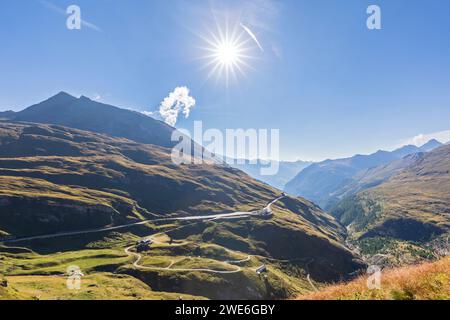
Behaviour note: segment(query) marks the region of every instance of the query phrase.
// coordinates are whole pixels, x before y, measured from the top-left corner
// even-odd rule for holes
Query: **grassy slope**
[[[39,234],[120,224],[161,215],[180,215],[260,209],[279,194],[276,190],[249,177],[238,170],[219,166],[173,166],[170,156],[170,150],[158,147],[57,126],[0,122],[0,229],[4,234],[19,235]],[[180,258],[180,266],[235,268],[223,263],[223,257],[213,255],[210,251],[224,252],[238,258],[248,255],[260,255],[276,260],[269,260],[254,256],[241,273],[229,275],[206,274],[199,272],[179,273],[141,270],[131,266],[132,259],[122,251],[139,237],[175,227],[151,225],[123,230],[134,234],[104,233],[19,244],[36,252],[30,252],[24,249],[1,249],[2,268],[0,272],[9,277],[44,277],[39,280],[50,279],[44,286],[53,286],[52,275],[62,275],[69,264],[76,264],[91,276],[101,272],[116,272],[129,274],[141,280],[158,292],[177,292],[220,299],[273,298],[285,298],[311,290],[305,276],[309,272],[316,281],[337,279],[354,271],[362,266],[343,245],[345,231],[336,221],[313,204],[303,199],[288,198],[275,207],[275,218],[267,220],[255,219],[199,223],[172,235],[182,245],[150,253],[142,262],[151,265]],[[257,276],[254,270],[264,263],[270,267],[268,279]],[[24,278],[21,290],[34,290],[33,278]],[[213,246],[191,259],[196,248],[206,246]],[[62,293],[61,298],[71,298]]]
[[[343,249],[337,240],[331,240],[333,236],[339,239],[340,235],[336,234],[327,237],[320,232],[320,223],[311,227],[307,221],[307,214],[303,213],[297,215],[285,209],[286,203],[281,203],[275,210],[275,217],[268,221],[257,218],[233,222],[206,222],[171,234],[177,246],[155,245],[150,253],[143,255],[142,265],[150,267],[167,267],[173,261],[172,268],[202,268],[206,266],[218,270],[235,270],[237,266],[223,261],[245,259],[250,255],[250,260],[237,265],[244,269],[241,273],[227,275],[207,274],[199,272],[177,273],[168,271],[140,270],[133,268],[127,268],[123,271],[135,276],[154,287],[164,291],[175,287],[178,291],[198,295],[203,295],[215,299],[259,299],[288,298],[296,294],[310,291],[311,287],[306,278],[309,273],[314,280],[321,281],[336,279],[349,273],[362,265],[352,260],[350,252]],[[265,263],[269,270],[266,278],[256,275],[255,269]]]
[[[252,254],[250,261],[237,264],[244,269],[238,274],[222,275],[199,272],[183,272],[142,270],[131,266],[133,259],[122,251],[139,238],[130,233],[113,233],[102,239],[93,241],[76,250],[43,254],[38,254],[22,248],[0,248],[1,265],[0,273],[23,282],[19,288],[21,292],[32,292],[36,289],[35,278],[41,281],[42,298],[60,297],[66,300],[73,293],[63,292],[60,283],[60,290],[52,296],[45,296],[54,285],[54,276],[62,276],[69,265],[77,265],[89,276],[94,276],[98,273],[111,272],[130,275],[144,282],[156,292],[178,292],[183,295],[204,296],[215,299],[258,299],[287,298],[310,291],[311,287],[306,278],[306,274],[311,273],[314,280],[336,278],[335,270],[340,269],[344,274],[354,270],[359,264],[352,265],[352,258],[348,251],[338,248],[341,235],[337,233],[327,236],[320,234],[320,222],[311,226],[307,219],[316,218],[303,211],[297,215],[285,208],[286,204],[282,202],[275,210],[275,221],[267,221],[256,218],[239,222],[215,222],[199,223],[170,234],[175,245],[168,245],[169,237],[162,235],[157,237],[158,242],[150,252],[143,254],[142,265],[146,266],[167,267],[171,261],[176,261],[172,268],[211,268],[217,270],[235,270],[236,266],[223,261],[232,260],[242,260]],[[265,263],[269,270],[266,278],[256,275],[255,269]],[[175,225],[162,225],[153,229],[162,231],[173,229]],[[50,241],[43,241],[42,246],[55,245]],[[73,241],[70,237],[61,239],[62,242]],[[327,218],[319,214],[317,220]],[[220,238],[214,235],[220,229]],[[111,299],[122,298],[112,294]],[[280,261],[275,259],[293,259],[288,261]],[[271,241],[276,243],[268,246]]]
[[[450,188],[450,146],[446,145],[420,157],[409,167],[378,187],[364,191],[341,202],[332,213],[345,225],[349,225],[349,233],[352,239],[361,246],[364,254],[372,255],[377,254],[387,255],[388,264],[395,265],[420,261],[434,257],[437,249],[441,249],[442,245],[448,237],[450,225]]]
[[[2,276],[0,276],[0,300],[15,300],[24,299],[27,297],[26,296],[22,294],[17,290],[11,287],[6,278]]]
[[[367,286],[367,277],[363,277],[346,284],[334,285],[323,289],[316,293],[300,296],[299,299],[316,300],[419,300],[450,300],[450,257],[445,258],[436,262],[384,271],[381,280],[381,289],[377,290],[370,290]]]
[[[252,179],[238,170],[220,166],[174,166],[171,161],[170,150],[150,145],[142,145],[129,141],[76,130],[53,126],[0,123],[0,204],[1,212],[21,210],[12,222],[2,214],[0,218],[0,230],[15,234],[27,234],[30,230],[25,226],[36,223],[32,228],[38,233],[41,226],[48,232],[49,221],[54,222],[54,229],[62,225],[75,228],[81,227],[65,221],[68,216],[65,211],[78,212],[80,216],[85,215],[94,221],[94,226],[110,224],[112,218],[116,224],[135,219],[153,216],[150,212],[163,215],[175,213],[182,214],[221,212],[236,210],[258,209],[277,195],[275,190]],[[24,219],[23,223],[17,223],[20,218]],[[40,218],[30,221],[34,217]]]
[[[383,199],[385,214],[392,219],[410,219],[414,220],[437,227],[436,234],[441,230],[444,232],[449,229],[450,225],[450,187],[450,146],[445,146],[427,155],[408,169],[396,176],[377,190]]]
[[[13,293],[9,296],[0,294],[0,299],[28,299],[51,300],[102,300],[106,299],[113,300],[175,300],[179,298],[190,300],[193,299],[205,299],[202,297],[198,297],[190,295],[176,293],[158,292],[152,291],[150,287],[144,283],[132,277],[125,275],[115,275],[107,273],[97,273],[82,278],[81,286],[80,290],[67,290],[66,277],[30,276],[15,276],[7,277],[9,291]]]
[[[356,206],[355,215],[345,222],[353,222],[352,231],[361,235],[367,234],[372,235],[390,235],[400,238],[417,238],[411,240],[420,240],[428,238],[433,232],[437,234],[448,231],[450,224],[450,217],[449,213],[450,203],[450,146],[447,145],[431,152],[418,160],[411,166],[378,187],[360,193],[353,199],[347,208],[338,208],[335,213],[340,219],[352,209],[351,205]],[[386,222],[391,221],[400,221],[402,220],[411,220],[423,225],[423,232],[414,231],[417,235],[410,235],[400,227],[395,231],[395,225]]]
[[[300,267],[296,275],[285,266],[253,256],[250,261],[238,264],[243,270],[236,274],[226,275],[197,272],[154,271],[138,269],[131,265],[134,259],[124,253],[124,249],[138,238],[130,234],[123,234],[119,236],[112,236],[88,245],[89,249],[41,255],[22,248],[0,248],[1,265],[0,274],[5,274],[10,284],[9,289],[22,294],[29,298],[36,297],[43,299],[74,299],[91,298],[124,299],[131,298],[134,291],[126,293],[125,282],[121,283],[105,282],[101,285],[94,286],[94,290],[88,295],[86,291],[74,292],[65,289],[63,280],[67,267],[74,265],[80,267],[89,283],[88,290],[95,282],[101,282],[98,275],[116,279],[114,274],[129,275],[140,280],[153,290],[145,297],[158,299],[163,295],[173,300],[180,296],[204,296],[215,299],[238,299],[287,298],[297,294],[308,292],[309,286]],[[246,258],[248,254],[231,250],[219,245],[197,241],[193,238],[177,242],[175,247],[168,245],[166,237],[161,236],[157,238],[161,244],[154,245],[151,251],[143,254],[142,266],[167,267],[171,261],[175,261],[173,268],[211,268],[215,270],[235,270],[236,266],[223,261],[230,260],[240,260]],[[267,263],[270,271],[266,280],[253,271],[263,263]],[[15,297],[2,292],[3,299],[15,299]],[[112,294],[117,286],[120,293]],[[166,292],[174,293],[169,297]],[[290,269],[295,269],[295,263]]]

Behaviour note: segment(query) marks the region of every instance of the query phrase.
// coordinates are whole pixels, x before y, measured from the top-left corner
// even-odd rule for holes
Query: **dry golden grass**
[[[367,277],[361,277],[349,283],[329,286],[318,292],[298,297],[299,300],[450,300],[450,256],[449,256],[437,262],[402,268],[383,271],[381,281],[381,288],[378,290],[370,290],[367,285]]]
[[[67,287],[67,278],[55,276],[21,276],[7,277],[11,294],[7,295],[2,295],[0,290],[0,300],[14,300],[18,299],[29,300],[130,300],[175,300],[181,297],[186,300],[196,300],[205,298],[186,294],[162,292],[153,291],[150,287],[141,281],[130,276],[122,275],[116,275],[108,273],[98,273],[81,278],[83,279],[79,290],[69,290]]]

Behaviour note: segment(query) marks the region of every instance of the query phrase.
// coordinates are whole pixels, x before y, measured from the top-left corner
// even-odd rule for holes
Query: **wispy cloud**
[[[260,39],[257,38],[254,31],[258,31],[259,35],[264,35],[264,40],[266,43],[265,48],[268,52],[272,52],[277,58],[282,58],[281,48],[274,37],[269,34],[274,33],[275,26],[281,14],[282,5],[279,1],[273,0],[247,0],[242,2],[241,15],[241,25],[244,29],[257,44],[262,51],[266,51],[261,44]]]
[[[40,3],[45,7],[61,15],[68,16],[66,10],[46,0],[40,0]],[[96,25],[88,21],[82,19],[81,21],[81,25],[96,31],[98,32],[102,32],[102,30]]]
[[[249,35],[255,42],[262,52],[264,52],[264,50],[257,38],[255,34],[248,27],[241,23],[240,24],[241,26]]]
[[[406,140],[405,144],[410,144],[418,146],[421,146],[433,139],[435,139],[443,143],[446,143],[450,141],[450,130],[444,130],[446,131],[442,131],[428,134],[421,134]]]

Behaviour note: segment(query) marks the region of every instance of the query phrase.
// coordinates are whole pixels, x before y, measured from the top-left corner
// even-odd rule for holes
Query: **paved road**
[[[186,272],[203,272],[221,274],[229,274],[241,272],[243,268],[236,266],[236,270],[215,270],[207,268],[172,268],[173,265],[177,263],[176,261],[172,260],[168,267],[153,267],[143,266],[139,264],[142,259],[142,255],[136,252],[129,251],[135,247],[134,245],[125,249],[125,253],[136,258],[133,264],[136,268],[148,270],[161,271]],[[239,264],[250,261],[252,256],[249,255],[247,258],[240,260],[235,260],[223,261],[224,263],[231,264]],[[153,243],[160,243],[153,238],[164,233],[169,233],[184,227],[180,227],[178,228],[156,234],[148,238],[153,241]],[[174,244],[173,246],[178,246],[178,244]],[[178,262],[182,260],[181,258]]]
[[[125,252],[129,255],[136,257],[136,259],[132,265],[139,269],[158,271],[186,272],[201,272],[221,274],[231,274],[241,272],[243,268],[236,266],[236,270],[216,270],[205,268],[172,268],[172,266],[178,262],[172,260],[168,267],[155,267],[143,266],[139,264],[142,259],[142,255],[138,253],[130,251],[135,246],[132,246],[125,249]],[[247,259],[250,260],[250,255]]]
[[[242,272],[242,267],[236,266],[236,270],[215,270],[207,268],[171,268],[176,262],[172,260],[168,267],[154,267],[142,266],[140,263],[142,256],[140,253],[129,251],[136,246],[131,246],[125,249],[125,253],[136,258],[133,264],[136,268],[148,270],[161,271],[184,272],[203,272],[221,274],[230,274]],[[252,212],[236,212],[227,214],[223,214],[204,216],[198,216],[178,218],[177,220],[184,221],[207,220],[230,219],[267,215],[272,213],[272,205],[273,205],[285,196],[281,196],[274,200],[261,210]],[[182,226],[177,228],[163,232],[158,233],[148,237],[153,243],[159,243],[153,239],[158,235],[167,234],[188,226]],[[224,261],[224,263],[231,264],[238,264],[250,261],[252,256],[249,255],[247,258],[235,261]]]
[[[37,236],[26,237],[1,241],[0,243],[15,243],[27,241],[46,239],[50,239],[62,237],[95,233],[118,230],[135,226],[143,225],[151,222],[176,221],[196,221],[207,220],[234,219],[255,216],[260,216],[272,214],[272,206],[277,202],[286,196],[282,195],[271,202],[264,208],[260,211],[244,212],[236,212],[225,214],[194,216],[175,218],[167,218],[143,220],[143,221],[118,226],[102,228],[53,234]],[[188,272],[203,272],[221,274],[229,274],[241,272],[243,268],[236,266],[236,270],[231,270],[227,271],[223,270],[216,270],[205,268],[196,269],[182,268],[171,268],[177,262],[171,261],[168,267],[151,267],[143,266],[139,264],[142,259],[142,255],[138,253],[129,251],[136,246],[131,246],[125,249],[125,253],[136,258],[133,264],[136,268],[159,271]],[[247,258],[235,261],[224,261],[224,263],[233,264],[238,264],[250,261],[252,257],[250,254]],[[187,226],[182,226],[178,228],[152,235],[149,239],[153,240],[158,235],[174,231]],[[308,274],[307,279],[310,283],[313,289],[317,290],[310,279],[310,275]],[[265,259],[288,262],[288,260],[271,259],[266,257],[261,257]]]
[[[165,218],[144,220],[139,222],[126,224],[118,226],[108,227],[86,230],[67,232],[36,236],[18,238],[16,239],[0,240],[0,243],[16,243],[20,242],[56,238],[69,236],[89,234],[102,232],[113,231],[154,222],[186,221],[207,220],[228,219],[241,218],[253,216],[259,216],[264,214],[268,210],[270,213],[272,205],[283,198],[285,196],[281,196],[273,201],[264,208],[263,210],[250,212],[236,212],[225,214],[208,215],[198,216],[194,216],[174,218]]]
[[[147,223],[154,222],[185,221],[193,221],[212,220],[245,218],[247,217],[268,215],[272,214],[272,205],[273,205],[286,196],[283,195],[272,201],[264,208],[262,210],[249,212],[236,212],[224,214],[193,216],[174,218],[167,218],[143,220],[144,221],[117,226],[93,229],[44,235],[27,237],[0,241],[0,243],[16,243],[20,242],[56,238],[69,236],[89,234],[110,231],[118,230],[135,226],[143,225]],[[176,261],[171,261],[168,267],[150,267],[139,265],[142,259],[142,255],[138,253],[129,251],[136,246],[131,246],[125,249],[125,253],[136,258],[133,264],[136,268],[159,271],[188,272],[203,272],[221,274],[229,274],[241,272],[242,268],[237,265],[235,270],[215,270],[207,268],[172,268]],[[247,258],[236,261],[224,261],[224,263],[233,264],[238,264],[250,261],[252,256],[248,256]],[[164,232],[159,233],[150,237],[151,240],[158,235],[163,233],[172,232],[180,228],[187,227],[183,226]]]

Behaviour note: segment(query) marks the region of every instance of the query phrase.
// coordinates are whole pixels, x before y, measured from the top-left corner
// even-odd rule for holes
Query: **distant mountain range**
[[[432,140],[421,147],[417,147],[412,145],[408,145],[391,152],[385,151],[379,151],[370,155],[358,155],[348,158],[333,160],[328,160],[318,163],[313,164],[303,170],[294,178],[286,184],[285,191],[293,195],[304,197],[313,201],[326,210],[330,210],[333,207],[346,196],[353,194],[366,188],[373,187],[381,183],[406,166],[414,158],[408,158],[408,156],[418,153],[430,151],[443,145],[438,140]]]
[[[233,161],[230,162],[232,167],[239,169],[243,171],[254,178],[258,180],[266,183],[276,188],[283,190],[286,184],[305,168],[312,164],[312,162],[302,161],[291,162],[285,161],[278,161],[279,170],[276,175],[261,175],[261,169],[268,166],[267,162],[262,160],[257,160],[256,164],[251,163],[249,160],[244,160],[245,164],[237,164],[237,162]]]

